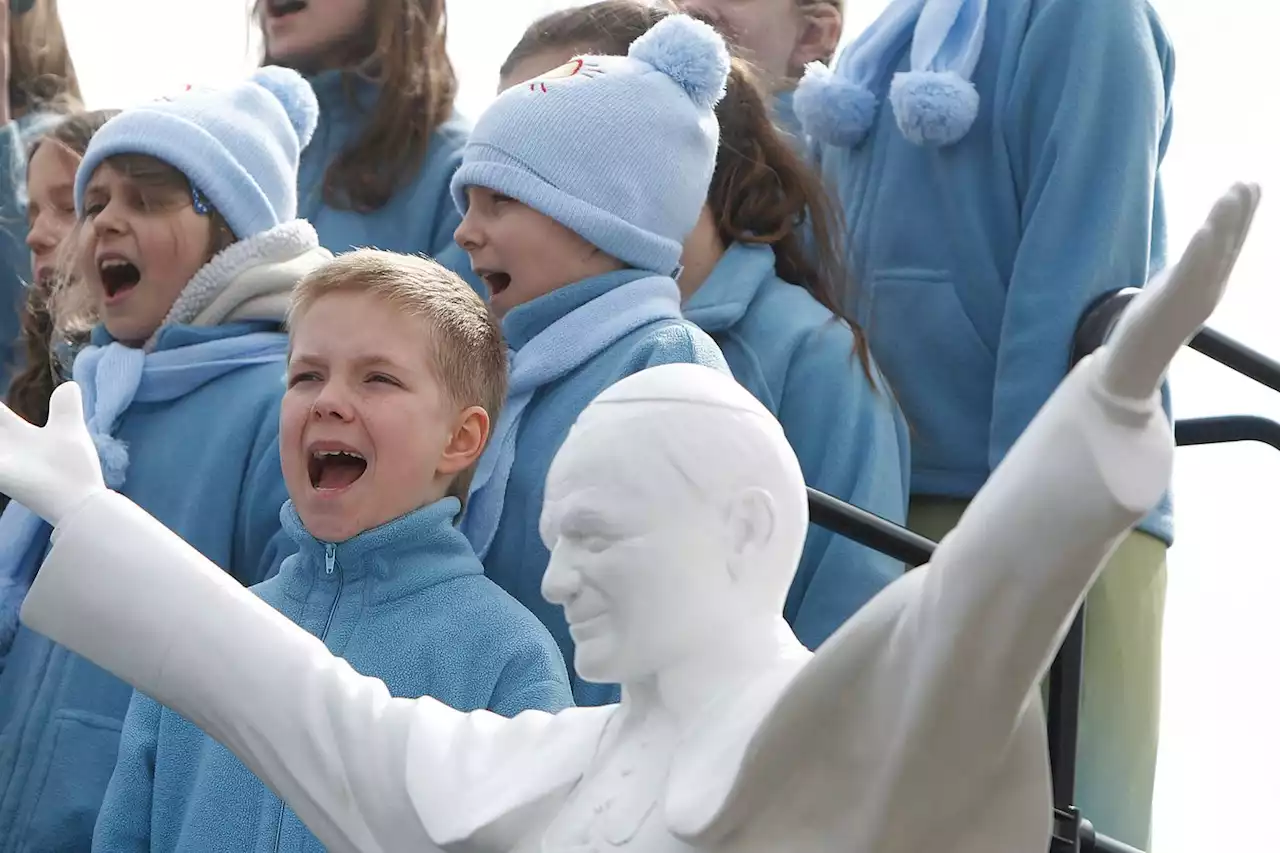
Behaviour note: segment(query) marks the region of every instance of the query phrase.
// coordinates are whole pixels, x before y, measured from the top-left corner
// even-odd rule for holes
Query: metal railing
[[[1133,847],[1098,833],[1074,805],[1076,756],[1084,651],[1084,609],[1082,605],[1050,669],[1047,714],[1047,725],[1055,811],[1055,825],[1049,853],[1142,853]],[[808,492],[811,522],[899,560],[912,569],[928,562],[936,543],[886,519],[811,488]],[[1262,442],[1280,450],[1280,423],[1256,416],[1226,416],[1182,420],[1175,423],[1175,437],[1179,447],[1246,441]],[[1280,363],[1216,331],[1205,328],[1189,343],[1190,347],[1238,373],[1280,392]],[[1103,295],[1088,308],[1077,327],[1070,359],[1071,366],[1104,343],[1126,306],[1139,291],[1129,288]]]

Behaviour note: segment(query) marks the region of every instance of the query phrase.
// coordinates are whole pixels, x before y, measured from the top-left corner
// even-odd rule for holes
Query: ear
[[[791,76],[798,78],[809,63],[816,61],[829,62],[834,55],[842,33],[843,17],[839,4],[825,0],[804,4],[799,11],[802,17],[800,33],[789,61]]]
[[[483,452],[490,434],[491,424],[487,411],[479,406],[471,406],[461,412],[437,465],[437,469],[440,474],[452,476],[457,474],[474,464]]]
[[[756,562],[755,558],[767,549],[772,541],[776,524],[776,512],[773,496],[766,490],[755,487],[738,492],[729,507],[728,528],[730,539],[730,571],[735,581],[741,581],[743,571]]]

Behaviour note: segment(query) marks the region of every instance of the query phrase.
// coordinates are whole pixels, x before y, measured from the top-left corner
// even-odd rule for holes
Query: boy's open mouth
[[[306,10],[307,4],[306,0],[267,0],[266,7],[268,16],[278,18]]]
[[[138,267],[126,259],[115,257],[101,259],[98,263],[99,277],[103,285],[108,299],[112,299],[130,290],[139,284],[141,275]]]
[[[491,296],[495,296],[501,293],[511,285],[511,278],[509,274],[500,271],[480,270],[475,270],[476,274],[479,275],[489,289]]]
[[[367,460],[356,451],[342,450],[319,450],[311,453],[308,460],[308,469],[312,487],[320,491],[338,491],[353,485],[367,470]]]

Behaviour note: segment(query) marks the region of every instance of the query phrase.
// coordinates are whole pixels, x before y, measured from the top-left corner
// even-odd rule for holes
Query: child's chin
[[[339,512],[337,507],[317,507],[304,500],[294,504],[304,527],[310,535],[321,542],[340,543],[352,538],[362,532],[361,523],[349,512]]]

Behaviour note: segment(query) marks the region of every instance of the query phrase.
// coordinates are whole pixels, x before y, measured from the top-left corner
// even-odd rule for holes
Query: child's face
[[[455,240],[470,256],[473,271],[483,278],[491,294],[490,305],[500,318],[513,308],[564,286],[624,267],[618,260],[605,254],[572,231],[520,202],[486,188],[468,187],[468,210],[455,233]]]
[[[143,343],[159,328],[180,292],[207,260],[213,231],[209,218],[194,212],[190,192],[177,188],[158,188],[141,185],[108,164],[98,167],[85,189],[84,204],[85,227],[80,252],[80,269],[85,285],[94,296],[103,322],[114,339],[134,346]]]
[[[842,20],[839,4],[830,0],[676,0],[675,5],[683,12],[704,18],[753,63],[773,86],[782,86],[801,73],[806,63],[827,58],[834,51],[840,36]]]
[[[262,0],[259,13],[267,51],[273,61],[295,67],[318,70],[328,67],[338,58],[335,54],[361,30],[370,11],[370,0]]]
[[[292,330],[287,390],[282,401],[280,435],[282,469],[288,492],[306,529],[320,541],[341,542],[442,498],[456,475],[472,464],[481,452],[489,430],[488,414],[477,406],[462,408],[453,402],[431,369],[431,348],[422,319],[409,315],[378,296],[357,291],[324,294],[296,318]]]
[[[50,139],[41,143],[30,160],[27,173],[28,209],[28,234],[26,242],[30,251],[33,280],[37,282],[47,282],[54,272],[58,250],[75,225],[74,181],[79,159],[75,154],[54,140]]]

